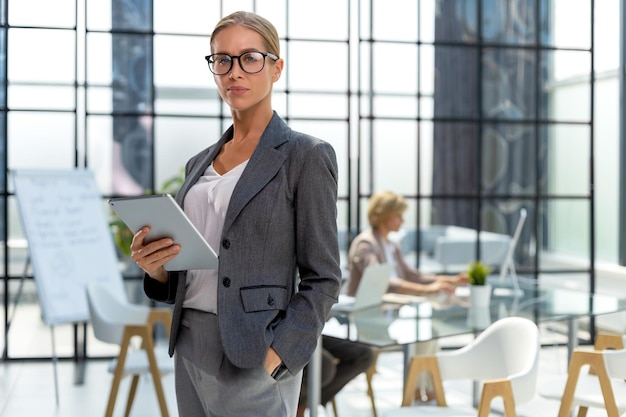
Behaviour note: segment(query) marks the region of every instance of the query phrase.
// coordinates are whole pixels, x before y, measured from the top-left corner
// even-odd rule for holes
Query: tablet
[[[198,269],[218,269],[218,258],[215,252],[192,223],[171,195],[166,194],[144,196],[113,198],[108,200],[110,207],[114,210],[133,233],[135,233],[144,226],[148,225],[151,229],[147,237],[147,241],[152,241],[167,237],[172,238],[176,244],[180,244],[181,250],[177,256],[164,265],[165,270],[172,271]]]

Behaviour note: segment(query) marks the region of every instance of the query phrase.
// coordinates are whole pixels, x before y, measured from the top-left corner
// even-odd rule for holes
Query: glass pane
[[[116,30],[143,31],[150,31],[152,27],[152,17],[153,13],[152,4],[152,0],[111,0],[112,19],[111,20],[112,24],[111,28]]]
[[[430,121],[421,121],[419,124],[419,158],[416,162],[418,170],[418,177],[420,190],[418,194],[427,195],[432,194],[433,180],[432,182],[434,172],[433,163],[434,159],[433,154],[434,150],[433,143],[433,123]]]
[[[166,180],[179,173],[189,159],[208,146],[216,142],[222,135],[221,123],[219,119],[205,118],[165,117],[157,117],[155,121],[155,185],[160,188]]]
[[[57,27],[73,28],[76,23],[75,17],[76,15],[75,0],[57,0],[53,1],[45,0],[20,0],[18,1],[11,1],[9,10],[9,24],[13,26],[34,26]]]
[[[437,46],[435,50],[435,78],[434,83],[435,117],[469,117],[476,118],[479,114],[479,94],[478,49],[471,47],[451,47]]]
[[[481,166],[482,176],[482,193],[506,195],[511,194],[530,194],[535,192],[537,160],[543,157],[536,152],[536,134],[533,124],[500,123],[502,124],[489,124],[483,127],[482,138],[483,137]]]
[[[6,144],[4,135],[6,123],[6,118],[7,116],[5,112],[0,112],[0,191],[6,191],[4,186],[7,173],[6,165],[5,167]],[[0,235],[1,236],[5,235]]]
[[[382,43],[373,44],[372,75],[374,88],[375,92],[382,93],[390,93],[417,94],[417,77],[411,76],[399,76],[399,74],[417,74],[417,50],[416,45],[404,44]]]
[[[205,85],[196,87],[179,87],[161,86],[156,89],[155,110],[156,114],[185,115],[218,115],[220,110],[221,102],[220,96],[215,88],[207,88]]]
[[[531,119],[535,117],[536,80],[535,76],[536,66],[535,52],[527,50],[506,48],[489,48],[483,54],[483,113],[484,117],[513,120]]]
[[[454,1],[437,2],[435,16],[435,41],[443,42],[447,41],[456,42],[476,42],[478,35],[477,13],[476,0],[458,0]]]
[[[287,5],[290,0],[255,0],[255,4],[257,13],[269,20],[275,27],[281,39],[285,39],[287,32],[287,22],[288,18],[287,13]]]
[[[8,90],[9,106],[12,110],[29,109],[71,110],[75,109],[75,87],[41,86],[22,86],[10,86]]]
[[[105,194],[126,195],[138,195],[149,189],[153,189],[152,174],[152,151],[151,116],[131,117],[90,116],[87,120],[87,158],[90,169],[94,171],[99,187]]]
[[[289,31],[289,38],[308,39],[343,40],[348,39],[349,20],[348,11],[348,6],[349,0],[317,0],[314,2],[298,2],[296,6],[288,8],[289,14],[288,19]],[[323,30],[320,30],[320,23],[323,22]]]
[[[305,133],[329,142],[333,147],[335,151],[338,163],[339,177],[339,194],[346,195],[348,188],[348,162],[349,126],[347,122],[343,121],[319,121],[289,120],[289,126],[294,130]]]
[[[215,88],[214,80],[204,57],[210,54],[209,38],[197,37],[173,36],[160,35],[155,37],[154,75],[156,87],[192,87]]]
[[[588,269],[590,265],[589,258],[590,244],[589,221],[589,201],[567,199],[563,200],[550,200],[543,203],[541,209],[540,225],[544,228],[539,240],[539,270],[573,270]]]
[[[521,45],[529,45],[535,43],[535,31],[536,27],[535,16],[536,0],[524,0],[512,2],[506,2],[499,0],[482,0],[482,34],[484,42],[503,43]]]
[[[594,4],[594,17],[595,21],[594,42],[594,70],[601,73],[609,70],[613,70],[619,67],[620,54],[616,52],[618,47],[620,36],[620,13],[615,13],[619,8],[618,0],[612,0],[608,1],[596,1]]]
[[[419,37],[422,42],[434,42],[435,38],[435,19],[438,0],[422,0],[418,2],[419,12]]]
[[[317,42],[307,42],[291,41],[289,49],[289,56],[285,58],[286,62],[285,66],[288,70],[289,89],[309,91],[314,90],[332,92],[346,92],[348,88],[348,46],[343,43]]]
[[[587,196],[590,192],[590,174],[589,170],[590,152],[590,131],[588,126],[572,125],[549,125],[547,135],[547,193],[551,195],[572,195]]]
[[[543,16],[544,22],[541,24],[547,26],[550,37],[542,40],[548,45],[559,48],[576,48],[587,49],[591,48],[591,0],[544,0],[547,4]]]
[[[582,77],[588,77],[591,72],[591,53],[584,51],[573,51],[558,50],[545,52],[542,57],[543,61],[542,63],[545,67],[550,82],[557,82],[569,81]]]
[[[416,118],[418,114],[417,107],[417,101],[416,97],[388,96],[380,95],[376,95],[373,97],[374,111],[374,115],[377,117],[389,117],[400,118],[404,117],[409,118]]]
[[[112,49],[113,45],[112,40],[113,35],[100,33],[87,33],[86,42],[87,46],[86,63],[86,79],[88,84],[92,85],[103,85],[110,86],[114,77],[112,60],[113,56]]]
[[[431,95],[434,93],[435,83],[435,77],[434,73],[435,67],[435,48],[430,45],[421,45],[418,50],[419,56],[419,87],[421,94],[426,94]]]
[[[420,2],[412,0],[397,0],[393,2],[393,7],[390,7],[389,2],[385,0],[374,0],[372,8],[373,24],[373,38],[379,40],[410,41],[416,41],[419,30],[417,9]]]
[[[508,199],[504,200],[499,200],[487,201],[483,207],[481,213],[481,222],[483,230],[508,236],[512,239],[517,238],[512,254],[514,270],[520,273],[526,272],[527,278],[531,278],[528,273],[534,270],[534,263],[536,236],[534,228],[535,226],[536,208],[534,202],[530,200],[521,200]],[[511,271],[509,268],[506,277],[510,276]],[[504,256],[503,261],[507,258]]]
[[[290,117],[305,117],[341,119],[347,119],[349,111],[348,104],[348,98],[347,94],[305,94],[293,93],[288,95],[288,99],[289,113]]]
[[[430,216],[430,225],[456,226],[468,228],[476,230],[478,226],[477,222],[478,206],[478,200],[459,197],[458,198],[432,199],[432,204]],[[429,218],[425,216],[426,220]]]
[[[372,158],[373,162],[372,172],[374,191],[389,190],[401,194],[412,194],[416,192],[417,186],[417,166],[415,162],[417,153],[417,123],[413,121],[398,121],[376,120],[374,122]]]
[[[470,195],[478,193],[479,177],[481,169],[478,159],[478,150],[479,128],[478,124],[466,123],[453,123],[435,122],[434,126],[433,135],[433,195],[444,194],[453,194]]]
[[[88,112],[95,113],[113,113],[113,91],[111,87],[87,87],[87,108]]]
[[[11,82],[42,82],[74,84],[75,80],[75,31],[65,30],[22,29],[10,29],[8,50],[10,54],[8,58],[8,77]]]
[[[151,59],[152,53],[152,36],[134,35],[113,35],[112,40],[113,108],[114,112],[138,112],[150,109],[152,101],[152,73],[153,63]]]
[[[5,40],[6,40],[6,29],[0,27],[0,107],[5,108],[6,106],[6,95],[5,91],[6,83],[6,66],[5,66],[7,55]],[[0,4],[3,4],[4,0],[0,0]]]
[[[220,18],[220,2],[208,2],[204,0],[179,0],[175,2],[168,0],[154,0],[154,28],[155,32],[162,32],[186,34],[202,34],[209,35]],[[181,9],[185,11],[184,18],[172,18],[180,14]]]
[[[35,168],[39,169],[54,168],[71,168],[75,166],[75,117],[73,113],[16,112],[8,113],[8,153],[9,169]]]
[[[550,105],[548,110],[550,119],[558,121],[570,121],[589,122],[591,119],[591,83],[584,81],[576,83],[570,83],[553,89],[548,97]]]

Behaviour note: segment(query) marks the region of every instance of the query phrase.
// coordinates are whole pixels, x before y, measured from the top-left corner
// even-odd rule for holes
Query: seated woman
[[[349,278],[345,285],[343,292],[351,296],[355,295],[365,268],[369,266],[384,263],[392,263],[394,267],[388,292],[416,295],[434,294],[439,292],[454,293],[456,285],[465,285],[468,281],[466,273],[461,273],[453,276],[447,275],[423,274],[416,268],[409,265],[405,260],[398,243],[388,239],[389,233],[398,231],[403,223],[403,215],[407,208],[407,204],[403,197],[388,191],[375,193],[371,198],[368,206],[367,215],[371,228],[362,232],[354,239],[349,248],[348,257]],[[422,377],[415,398],[420,401],[428,401],[434,397],[430,381]],[[433,354],[437,348],[437,341],[428,341],[415,344],[415,353],[424,354]]]
[[[442,291],[449,293],[453,293],[456,286],[468,283],[466,273],[461,273],[454,276],[446,275],[422,274],[418,269],[407,264],[401,251],[399,244],[388,239],[389,232],[398,232],[403,222],[403,214],[407,208],[407,204],[402,196],[386,191],[374,194],[371,198],[368,206],[367,215],[371,228],[360,233],[353,241],[350,246],[348,256],[349,278],[344,289],[347,295],[354,296],[359,285],[363,272],[367,266],[391,262],[394,266],[394,273],[390,282],[389,292],[417,295],[432,294]]]

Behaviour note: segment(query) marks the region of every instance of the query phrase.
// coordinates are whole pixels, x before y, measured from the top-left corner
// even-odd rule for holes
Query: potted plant
[[[478,261],[469,265],[467,272],[468,278],[470,285],[482,286],[486,285],[487,278],[491,271],[491,268],[487,265],[479,261]]]
[[[469,301],[469,307],[467,321],[468,326],[478,329],[486,328],[490,323],[490,312],[489,308],[491,295],[491,285],[486,281],[492,269],[489,266],[479,261],[473,263],[468,267],[467,274],[470,286]]]

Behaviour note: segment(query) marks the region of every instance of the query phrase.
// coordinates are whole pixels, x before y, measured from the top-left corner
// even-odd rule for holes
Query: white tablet
[[[142,227],[148,225],[151,229],[147,237],[147,241],[152,241],[166,237],[172,238],[176,244],[180,244],[181,249],[178,255],[164,266],[166,270],[171,271],[198,269],[218,269],[218,258],[215,252],[192,223],[171,195],[167,194],[130,197],[113,198],[108,200],[110,206],[119,216],[134,234]]]

